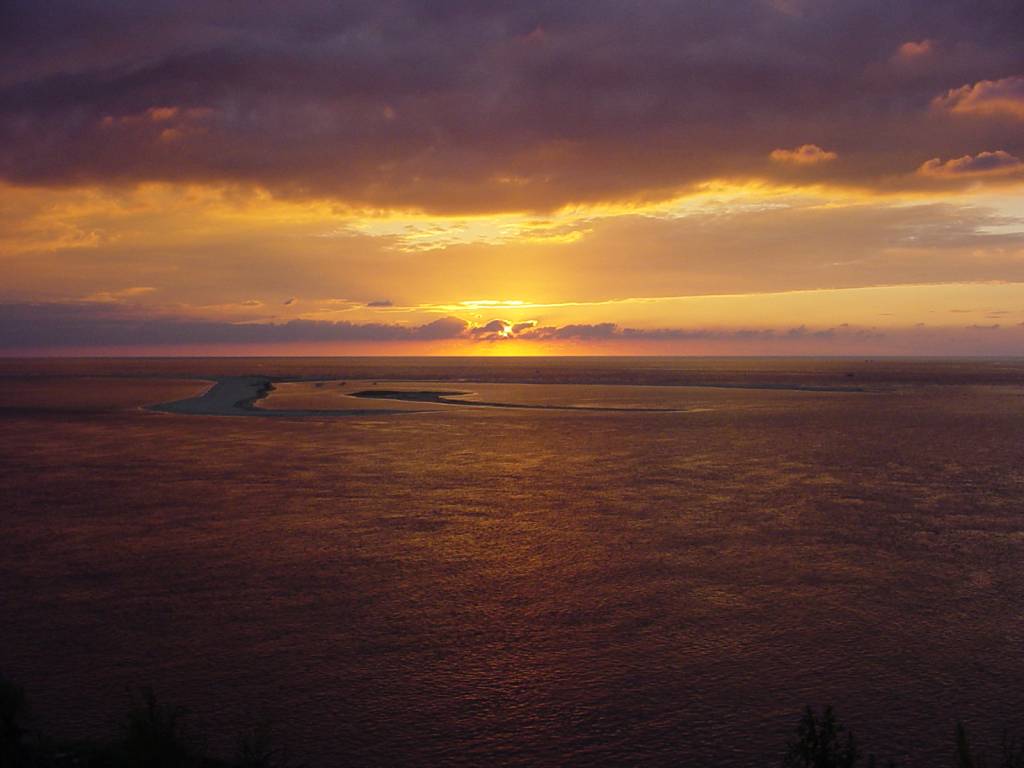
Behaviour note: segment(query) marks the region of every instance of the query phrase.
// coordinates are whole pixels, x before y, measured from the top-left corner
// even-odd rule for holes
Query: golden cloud
[[[992,152],[987,151],[948,160],[944,162],[938,158],[934,158],[922,164],[917,171],[918,175],[927,177],[950,178],[1008,176],[1020,174],[1024,169],[1024,163],[1018,158],[1002,150]]]
[[[114,303],[128,301],[154,292],[156,288],[148,286],[135,286],[117,290],[110,290],[95,292],[83,298],[83,302]]]
[[[988,116],[999,115],[1024,120],[1024,76],[1013,76],[995,80],[983,80],[973,84],[950,90],[945,94],[933,100],[933,107],[956,114],[979,116]]]
[[[805,144],[793,149],[785,149],[779,148],[772,151],[769,156],[774,162],[789,163],[800,165],[812,165],[836,160],[839,156],[834,152],[825,150],[815,144]]]

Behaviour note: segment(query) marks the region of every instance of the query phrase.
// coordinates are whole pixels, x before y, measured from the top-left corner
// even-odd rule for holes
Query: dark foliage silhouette
[[[124,727],[123,756],[125,764],[129,766],[149,766],[153,768],[185,768],[202,764],[199,748],[190,742],[185,732],[183,720],[188,714],[187,710],[177,706],[160,704],[151,688],[143,688],[138,693],[138,705],[129,714]]]
[[[783,763],[784,768],[852,768],[858,764],[860,757],[853,734],[845,728],[837,718],[831,705],[828,705],[820,718],[810,706],[805,709],[797,729],[797,738],[788,745],[788,750]]]
[[[22,687],[0,673],[0,768],[304,768],[289,759],[287,752],[275,743],[269,723],[260,723],[237,739],[234,760],[226,760],[206,754],[205,741],[201,735],[186,728],[189,711],[180,706],[161,703],[151,688],[143,687],[134,692],[134,704],[121,724],[119,735],[114,740],[66,741],[55,740],[29,728],[29,701]]]
[[[272,728],[269,723],[264,722],[256,725],[250,732],[244,734],[239,740],[235,761],[231,764],[237,768],[303,768],[290,762],[286,751],[276,746],[273,737]]]
[[[0,673],[0,767],[15,766],[27,763],[27,748],[25,742],[28,731],[25,725],[29,714],[27,698],[23,688]]]
[[[812,707],[808,706],[802,715],[797,728],[796,739],[790,742],[783,763],[784,768],[851,768],[861,764],[862,754],[858,748],[853,733],[843,725],[829,704],[819,718]],[[881,765],[873,753],[867,756],[866,768],[897,768],[896,763],[890,760]]]
[[[959,721],[956,726],[955,748],[956,768],[1024,768],[1024,742],[1013,736],[1008,732],[1004,732],[1002,741],[1000,758],[998,763],[990,763],[984,751],[977,751],[973,748],[966,727]]]
[[[161,703],[150,687],[136,690],[134,705],[124,720],[118,737],[111,741],[101,740],[69,742],[53,739],[29,727],[30,713],[29,701],[23,688],[0,673],[0,768],[306,768],[291,761],[286,751],[275,742],[270,724],[263,721],[238,737],[233,760],[206,755],[204,738],[185,727],[189,712],[183,707]],[[898,768],[893,761],[879,762],[874,755],[863,755],[851,730],[842,723],[831,706],[827,706],[819,713],[809,705],[800,717],[794,738],[789,742],[781,765],[787,768]],[[1024,742],[1006,732],[1003,737],[998,759],[991,762],[984,751],[975,748],[964,725],[957,722],[954,747],[949,764],[952,768],[1024,768]],[[338,754],[338,764],[345,763],[346,755]]]

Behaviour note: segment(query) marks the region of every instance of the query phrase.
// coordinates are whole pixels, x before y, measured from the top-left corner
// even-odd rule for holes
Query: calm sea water
[[[1024,360],[780,360],[640,358],[636,359],[296,359],[0,361],[0,667],[27,686],[42,727],[69,736],[106,734],[128,707],[130,686],[152,685],[162,698],[189,706],[197,726],[225,742],[246,722],[268,717],[291,752],[312,765],[775,765],[804,703],[833,703],[867,748],[916,766],[950,765],[953,722],[962,718],[985,740],[1024,721]],[[532,403],[669,405],[680,412],[592,412],[435,406],[431,413],[335,419],[212,417],[152,413],[138,406],[195,395],[205,387],[196,377],[252,373],[311,379],[438,382]],[[282,407],[338,395],[301,383],[280,388],[264,405]]]

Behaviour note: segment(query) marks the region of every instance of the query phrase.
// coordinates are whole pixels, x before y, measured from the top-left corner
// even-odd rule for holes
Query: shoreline
[[[219,377],[200,395],[180,400],[144,406],[142,410],[181,415],[231,416],[290,418],[371,416],[440,412],[437,408],[412,409],[358,408],[310,410],[306,409],[264,409],[257,406],[257,402],[267,397],[275,388],[275,381],[294,383],[306,381],[342,381],[338,379],[321,380],[298,378],[277,379],[261,375]],[[354,398],[424,404],[430,406],[450,406],[526,410],[546,410],[618,413],[686,413],[688,408],[644,408],[531,404],[457,399],[472,393],[460,390],[440,389],[435,390],[363,390],[347,395]],[[764,384],[682,384],[681,388],[778,390],[808,392],[864,392],[863,388]],[[438,382],[442,386],[448,382]]]
[[[374,408],[331,409],[327,410],[263,409],[256,406],[257,401],[265,398],[275,389],[273,379],[264,376],[220,377],[202,394],[181,400],[145,406],[143,410],[182,415],[273,417],[281,418],[340,417],[426,413],[439,413],[439,409],[427,408],[421,410]],[[486,401],[459,400],[452,397],[472,394],[468,392],[446,390],[365,390],[348,395],[355,398],[435,405],[501,409],[627,413],[685,413],[687,409],[665,408],[637,408],[506,403]]]
[[[296,418],[323,417],[342,417],[407,413],[423,413],[428,411],[416,411],[393,409],[300,410],[270,410],[256,407],[256,402],[266,397],[274,388],[274,381],[269,377],[261,376],[219,377],[210,388],[200,395],[187,399],[147,406],[144,410],[170,414],[189,415],[245,417]]]
[[[146,406],[146,410],[168,413],[207,415],[250,415],[255,409],[255,402],[265,397],[274,387],[269,377],[226,377],[213,380],[213,384],[198,396],[181,400]]]
[[[459,400],[452,397],[467,395],[473,393],[457,391],[422,391],[380,390],[367,390],[353,393],[348,396],[367,399],[387,399],[404,402],[425,402],[435,404],[457,406],[473,406],[477,407],[540,410],[560,410],[598,412],[679,413],[686,412],[686,409],[668,408],[584,406],[509,403],[488,401]]]

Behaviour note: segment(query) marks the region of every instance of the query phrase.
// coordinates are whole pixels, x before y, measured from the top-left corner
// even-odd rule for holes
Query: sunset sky
[[[1024,354],[1024,4],[1018,0],[705,0],[471,2],[467,0],[307,1],[272,3],[7,0],[0,13],[0,354]]]

